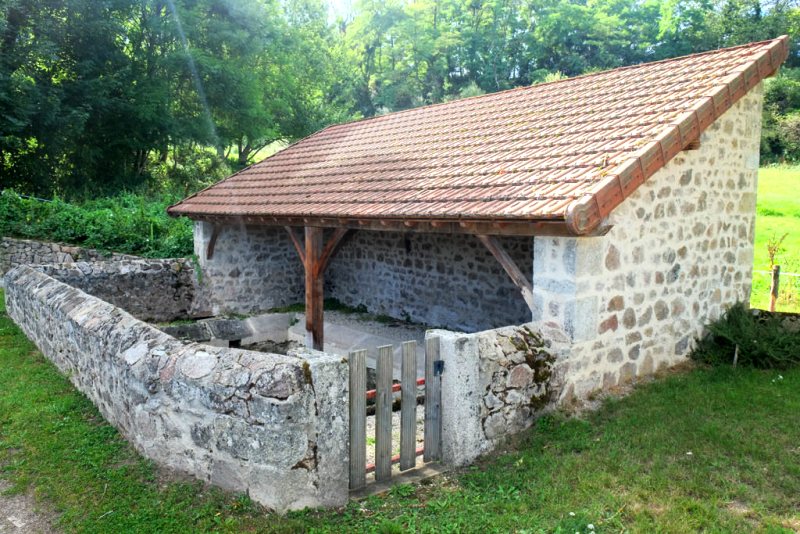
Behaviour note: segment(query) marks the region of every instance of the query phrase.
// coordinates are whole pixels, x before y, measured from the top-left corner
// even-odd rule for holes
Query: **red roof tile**
[[[464,221],[562,221],[577,235],[591,230],[634,189],[692,141],[753,86],[775,72],[788,55],[788,37],[610,71],[404,111],[328,127],[198,193],[169,208],[169,214],[202,219],[241,217],[278,223],[289,218],[369,219]]]

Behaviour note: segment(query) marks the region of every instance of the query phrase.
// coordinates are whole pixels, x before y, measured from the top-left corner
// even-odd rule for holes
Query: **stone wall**
[[[726,308],[738,300],[748,302],[751,284],[762,96],[760,84],[709,127],[701,137],[700,149],[681,152],[618,207],[606,221],[613,227],[606,236],[590,238],[534,238],[534,321],[538,330],[548,330],[549,340],[569,345],[569,357],[558,364],[567,381],[561,399],[582,398],[595,389],[607,388],[682,361],[692,349],[692,340],[701,334],[705,324],[719,317]]]
[[[354,231],[344,241],[325,273],[325,298],[334,298],[351,307],[365,307],[369,312],[457,330],[473,331],[529,321],[531,314],[520,294],[500,265],[474,236]],[[304,275],[302,265],[286,231],[282,227],[224,226],[218,236],[212,259],[204,259],[213,228],[209,223],[198,222],[195,226],[195,252],[200,260],[203,273],[197,307],[215,315],[228,312],[252,313],[304,301]],[[501,241],[524,272],[532,272],[532,239],[505,238]]]
[[[246,226],[223,226],[219,233],[211,260],[206,258],[207,249],[213,230],[212,224],[196,221],[194,231],[194,247],[202,272],[198,293],[196,297],[196,309],[210,315],[229,313],[250,314],[304,301],[305,292],[303,267],[296,251],[284,227]]]
[[[2,237],[0,241],[0,276],[16,266],[28,264],[60,264],[81,261],[87,262],[126,259],[136,259],[136,256],[113,253],[106,253],[93,249],[74,246],[57,243]]]
[[[326,274],[326,295],[353,307],[364,306],[372,313],[383,314],[433,326],[470,332],[531,321],[531,313],[519,291],[494,257],[474,236],[384,232],[355,231],[343,244],[333,259]],[[501,238],[501,242],[523,272],[530,273],[532,268],[532,240],[528,238]]]
[[[444,362],[444,371],[442,375],[442,444],[443,462],[449,465],[466,465],[482,454],[492,450],[507,437],[530,426],[537,412],[552,407],[559,385],[559,380],[553,376],[555,360],[560,355],[555,353],[549,342],[528,324],[468,334],[437,330],[428,331],[425,337],[439,337],[440,357]]]
[[[193,315],[193,300],[195,291],[196,275],[190,260],[182,259],[121,259],[114,261],[82,262],[62,264],[36,265],[35,268],[67,284],[122,308],[139,319],[147,321],[169,321],[188,318]]]
[[[8,314],[37,346],[141,453],[162,465],[230,490],[248,493],[254,500],[279,511],[314,506],[342,506],[348,499],[347,365],[341,359],[308,351],[285,356],[180,342],[108,303],[58,281],[33,268],[22,266],[7,273],[6,302]]]

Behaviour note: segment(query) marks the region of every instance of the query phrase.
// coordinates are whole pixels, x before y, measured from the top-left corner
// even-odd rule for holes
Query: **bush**
[[[721,318],[707,326],[708,334],[700,340],[691,355],[691,359],[713,365],[731,365],[738,345],[738,365],[767,369],[774,368],[786,368],[800,363],[800,330],[787,328],[785,320],[780,315],[762,312],[757,315],[742,303],[737,303],[726,312]]]
[[[68,203],[58,199],[51,201],[22,197],[7,189],[0,196],[0,233],[5,236],[61,242],[103,250],[149,257],[177,257],[191,255],[193,248],[192,222],[184,218],[175,219],[166,215],[166,208],[178,199],[166,196],[147,198],[141,195],[127,194],[79,203]]]

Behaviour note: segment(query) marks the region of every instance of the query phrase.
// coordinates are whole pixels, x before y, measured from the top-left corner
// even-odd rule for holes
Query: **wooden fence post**
[[[441,460],[441,383],[442,363],[440,359],[440,341],[438,337],[431,337],[426,340],[425,375],[425,410],[424,433],[424,462]]]
[[[349,357],[349,396],[350,440],[349,477],[351,490],[362,489],[366,484],[366,360],[367,350],[351,351]]]
[[[780,265],[774,265],[772,268],[771,279],[770,296],[769,311],[774,313],[779,293]]]
[[[401,423],[400,446],[400,470],[404,471],[413,468],[416,464],[416,437],[417,389],[416,376],[417,372],[416,351],[416,341],[410,341],[402,343],[401,394]]]
[[[392,440],[392,387],[393,361],[393,347],[389,345],[378,348],[378,356],[376,368],[376,392],[377,390],[375,417],[375,480],[380,482],[391,478]]]

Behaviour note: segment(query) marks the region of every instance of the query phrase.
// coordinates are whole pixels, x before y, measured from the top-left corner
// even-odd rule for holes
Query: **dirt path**
[[[47,534],[59,532],[52,525],[55,519],[54,515],[43,510],[41,506],[37,505],[33,497],[25,494],[17,495],[6,495],[2,494],[11,486],[5,481],[0,479],[0,534]]]

